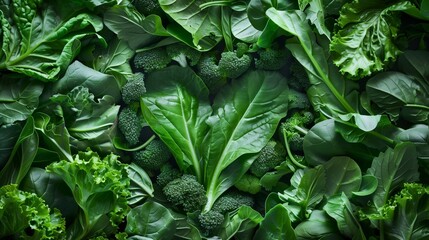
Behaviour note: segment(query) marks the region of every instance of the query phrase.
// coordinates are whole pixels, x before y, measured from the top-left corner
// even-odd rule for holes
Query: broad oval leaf
[[[18,80],[11,78],[7,79],[2,79],[0,82],[0,126],[4,124],[11,124],[17,121],[22,121],[27,119],[39,105],[39,97],[42,93],[44,87],[41,83],[27,79]]]
[[[135,235],[140,235],[152,239],[156,240],[161,239],[170,239],[174,236],[175,228],[174,217],[167,208],[158,203],[154,202],[147,202],[142,205],[134,208],[128,213],[127,218],[127,225],[125,230],[128,234]]]
[[[333,195],[339,193],[344,193],[347,197],[351,197],[353,191],[359,190],[361,183],[362,179],[361,170],[358,164],[352,159],[348,157],[334,157],[323,165],[325,169],[327,178],[325,187],[327,195]]]
[[[195,175],[201,180],[202,178],[200,166],[202,161],[202,156],[199,149],[206,134],[208,126],[205,121],[211,114],[212,110],[208,98],[208,90],[201,79],[190,69],[176,66],[172,66],[148,75],[145,82],[146,89],[146,93],[142,96],[141,105],[143,116],[149,125],[166,144],[170,149],[176,160],[180,168],[185,171],[190,171],[189,166],[192,166]]]
[[[409,121],[414,123],[425,122],[429,121],[429,92],[414,78],[399,72],[383,72],[375,76],[368,80],[366,88],[369,98],[373,102],[385,112],[394,117],[400,116]]]
[[[261,223],[259,228],[255,234],[254,239],[282,239],[295,240],[296,238],[295,233],[291,225],[291,220],[290,222],[288,210],[281,204],[278,204],[270,210],[267,213]]]

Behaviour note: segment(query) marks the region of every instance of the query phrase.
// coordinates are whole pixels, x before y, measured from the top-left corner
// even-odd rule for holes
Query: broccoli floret
[[[216,56],[212,53],[206,53],[208,54],[203,54],[200,60],[197,65],[198,70],[198,74],[210,90],[212,92],[216,91],[221,87],[226,84],[226,80],[227,79],[222,76],[218,66]]]
[[[245,54],[244,54],[240,56],[238,55],[237,51],[230,52],[229,50],[228,52],[223,52],[221,55],[218,66],[219,66],[219,70],[222,76],[229,78],[236,78],[238,77],[248,70],[251,64],[252,60],[252,59],[249,55]]]
[[[273,48],[260,49],[257,53],[259,57],[255,59],[255,66],[257,69],[268,70],[279,70],[284,67],[287,63],[288,58],[289,56],[288,52],[286,48],[280,48],[276,46],[271,47]]]
[[[258,177],[262,177],[268,171],[273,169],[278,165],[285,160],[286,152],[284,148],[281,144],[274,140],[270,140],[267,144],[261,151],[260,155],[259,156],[252,164],[250,168],[251,173]]]
[[[202,208],[206,204],[207,200],[206,193],[203,185],[198,182],[195,176],[187,174],[184,175],[170,182],[163,188],[163,192],[169,202],[170,202],[177,207],[182,208],[186,212],[193,212],[198,210]]]
[[[172,155],[167,146],[160,140],[154,138],[148,145],[144,150],[134,152],[133,158],[133,162],[139,166],[146,170],[156,171],[160,170],[163,165],[167,163],[169,159]]]
[[[127,104],[140,101],[140,97],[146,92],[146,89],[144,83],[144,77],[143,73],[137,73],[132,75],[134,76],[130,79],[128,81],[123,87],[122,90],[122,97],[123,101]]]
[[[199,61],[201,56],[201,52],[184,44],[179,43],[175,43],[167,46],[166,49],[168,56],[173,60],[179,63],[180,66],[185,67],[189,65],[190,66],[195,66],[198,62]]]
[[[281,124],[281,131],[284,139],[288,157],[294,164],[300,167],[306,167],[299,163],[300,161],[296,159],[292,151],[299,152],[303,152],[303,143],[304,137],[308,131],[307,127],[312,124],[314,120],[314,116],[311,111],[303,110],[302,111],[294,112],[293,115],[287,118],[285,122]]]
[[[163,165],[160,170],[160,174],[158,175],[156,180],[157,184],[161,186],[162,187],[166,186],[167,184],[175,179],[180,178],[181,174],[179,170],[180,169],[178,169],[167,163],[168,164]]]
[[[126,107],[119,113],[118,120],[118,125],[119,129],[124,136],[126,141],[132,146],[136,145],[139,141],[139,137],[142,130],[142,125],[140,121],[140,119],[136,111],[133,110],[128,107]]]
[[[307,73],[305,69],[301,64],[296,61],[295,61],[291,63],[290,70],[292,74],[292,75],[288,82],[289,87],[301,92],[305,92],[310,86],[310,81],[309,81]]]
[[[138,11],[144,15],[145,16],[152,14],[157,14],[158,16],[161,12],[162,14],[162,9],[158,1],[159,0],[134,0],[132,3]]]
[[[226,193],[218,198],[214,204],[212,208],[212,211],[216,211],[223,214],[233,211],[239,208],[240,206],[245,205],[251,207],[254,205],[254,199],[249,195],[238,192],[230,192]]]
[[[134,58],[134,67],[139,70],[150,73],[151,72],[165,68],[171,61],[171,58],[169,57],[165,48],[160,47],[137,53]]]
[[[219,212],[211,210],[205,213],[201,213],[198,217],[198,220],[201,227],[203,231],[203,234],[207,236],[211,234],[212,232],[220,227],[225,219],[223,214]]]
[[[260,179],[254,175],[252,174],[247,173],[243,175],[234,185],[237,189],[241,191],[246,192],[253,194],[260,192],[261,188]]]
[[[308,109],[312,106],[311,105],[306,94],[295,90],[293,89],[289,89],[289,93],[288,98],[289,99],[288,106],[289,109]]]

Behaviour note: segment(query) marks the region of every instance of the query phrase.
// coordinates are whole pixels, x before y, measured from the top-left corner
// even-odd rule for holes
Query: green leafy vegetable
[[[0,188],[0,238],[8,238],[11,236],[28,239],[60,239],[64,238],[65,222],[58,211],[53,211],[46,205],[44,201],[35,194],[22,191],[18,189],[16,185],[5,185]]]
[[[412,8],[414,6],[408,1],[382,1],[360,0],[356,0],[351,3],[347,3],[342,7],[338,21],[339,29],[335,34],[330,45],[334,63],[339,66],[341,72],[355,78],[360,77],[368,76],[375,72],[382,70],[385,65],[396,58],[400,51],[395,42],[400,24],[400,19],[398,13]]]
[[[64,180],[67,185],[71,190],[74,198],[80,209],[78,218],[73,224],[67,234],[69,239],[79,239],[96,236],[103,232],[108,234],[115,232],[118,225],[126,215],[129,210],[127,203],[127,198],[130,194],[129,187],[130,181],[127,177],[125,166],[118,161],[118,156],[111,154],[102,159],[94,152],[89,150],[86,152],[79,152],[71,161],[61,160],[63,161],[53,163],[47,167],[47,171],[54,173]]]
[[[103,25],[101,19],[94,15],[86,13],[72,14],[82,8],[73,1],[61,4],[42,4],[42,1],[4,1],[1,5],[0,19],[2,23],[2,51],[0,55],[0,69],[6,69],[11,71],[18,72],[42,81],[54,81],[58,79],[79,52],[81,45],[81,40],[87,36],[91,36],[102,29]]]

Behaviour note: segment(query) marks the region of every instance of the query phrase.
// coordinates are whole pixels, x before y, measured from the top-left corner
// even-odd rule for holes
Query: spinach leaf
[[[27,79],[16,79],[12,77],[8,78],[6,74],[5,79],[0,80],[0,127],[4,124],[9,124],[25,120],[35,111],[39,104],[39,98],[44,88],[43,84],[35,81],[30,81]]]
[[[322,109],[328,112],[353,113],[358,111],[358,99],[357,92],[358,86],[354,83],[349,81],[345,81],[334,66],[330,62],[329,54],[324,51],[323,42],[324,41],[317,41],[314,33],[307,21],[306,15],[301,11],[280,11],[273,8],[267,9],[267,16],[280,27],[297,38],[290,39],[287,43],[286,46],[306,70],[309,76],[312,86],[308,89],[307,93],[316,111]],[[319,46],[318,42],[323,43]]]
[[[130,48],[134,50],[157,42],[161,36],[168,36],[170,35],[164,27],[163,27],[161,18],[156,15],[150,15],[146,17],[142,15],[134,8],[127,5],[116,5],[107,10],[104,15],[104,23],[111,31],[115,33],[120,40],[127,42]]]
[[[243,234],[247,231],[251,230],[257,227],[262,220],[264,219],[261,214],[250,207],[246,206],[241,206],[237,211],[231,218],[227,223],[223,230],[221,234],[222,239],[230,239],[233,237],[237,237],[241,234]]]
[[[153,197],[154,190],[151,179],[147,173],[140,167],[134,163],[131,163],[127,169],[128,176],[130,180],[130,196],[128,199],[128,205],[134,206],[140,203],[144,200],[149,197]]]
[[[287,110],[288,88],[286,80],[279,73],[273,72],[251,71],[246,73],[239,78],[232,82],[230,86],[224,88],[216,97],[213,104],[214,114],[206,121],[210,128],[207,144],[207,155],[205,161],[205,181],[207,185],[208,202],[206,206],[209,209],[216,199],[227,189],[235,183],[227,179],[228,175],[224,177],[221,176],[222,171],[235,162],[240,162],[245,158],[247,154],[254,154],[259,152],[263,148],[273,135],[281,118],[285,117]],[[247,163],[244,161],[242,167],[236,166],[236,169],[245,172]]]
[[[134,208],[128,213],[127,218],[127,225],[125,231],[129,234],[143,236],[152,239],[170,239],[173,237],[175,230],[175,220],[173,216],[167,208],[158,203],[154,202],[147,202],[142,205]]]
[[[39,144],[39,137],[35,129],[35,121],[31,115],[27,120],[21,131],[17,140],[10,154],[7,162],[5,166],[1,169],[0,174],[0,185],[19,184],[25,176],[29,170],[37,153],[37,151]]]
[[[350,238],[358,240],[366,240],[365,234],[360,224],[358,218],[354,215],[356,214],[349,200],[345,194],[341,193],[331,197],[323,208],[330,217],[334,218],[337,222],[338,228],[342,234]]]
[[[82,86],[88,88],[91,93],[97,98],[101,98],[108,95],[114,98],[116,102],[121,99],[120,88],[119,84],[112,75],[102,73],[84,65],[78,61],[74,61],[68,68],[64,76],[58,81],[53,84],[50,90],[44,93],[44,98],[49,98],[53,95],[58,93],[65,94],[69,93],[73,89],[78,86]]]
[[[195,48],[199,49],[208,50],[214,47],[217,43],[221,41],[223,36],[221,28],[221,16],[220,7],[200,8],[201,1],[183,0],[180,1],[176,0],[159,0],[159,3],[162,9],[188,33],[192,36],[192,41]]]
[[[278,204],[267,212],[264,218],[260,223],[260,227],[255,234],[254,239],[288,239],[295,240],[296,238],[294,231],[291,225],[291,222],[288,216],[288,210],[282,204]]]
[[[420,83],[410,76],[399,72],[385,72],[376,75],[369,80],[366,87],[369,98],[381,108],[385,112],[389,114],[394,118],[401,117],[413,123],[423,123],[429,121],[429,92],[426,92],[425,86],[420,85]]]
[[[81,41],[84,37],[91,36],[102,29],[103,25],[101,19],[97,16],[86,13],[79,13],[81,7],[73,2],[69,2],[60,4],[42,4],[42,1],[33,1],[27,0],[18,2],[2,1],[0,7],[0,18],[2,22],[2,51],[0,54],[0,69],[6,69],[14,72],[18,72],[42,81],[56,81],[80,51]]]
[[[0,169],[2,169],[7,162],[7,160],[17,140],[22,129],[22,126],[19,124],[10,124],[6,125],[2,125],[0,128],[0,147],[1,145],[0,152]]]
[[[376,207],[379,208],[386,204],[392,192],[400,187],[403,183],[415,181],[419,179],[418,165],[415,146],[411,143],[400,143],[393,149],[389,148],[374,159],[371,168],[368,169],[368,173],[374,175],[378,180],[378,187],[373,196],[373,201]]]
[[[143,115],[150,126],[169,147],[179,166],[184,171],[193,172],[201,182],[203,178],[202,166],[203,156],[200,148],[207,131],[208,127],[205,121],[210,115],[212,111],[208,97],[208,90],[201,79],[190,69],[176,66],[172,66],[161,71],[149,74],[145,82],[146,92],[142,98],[141,105]]]

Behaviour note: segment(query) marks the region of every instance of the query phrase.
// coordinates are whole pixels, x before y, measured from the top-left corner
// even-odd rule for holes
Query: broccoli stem
[[[298,167],[304,169],[308,167],[304,165],[300,163],[299,163],[293,155],[290,149],[286,132],[284,131],[282,131],[285,143],[285,145],[287,152],[288,156],[294,165]]]
[[[156,135],[152,135],[148,140],[141,145],[134,148],[124,148],[119,146],[115,146],[115,148],[120,150],[125,151],[132,152],[141,150],[147,147],[156,137]]]

